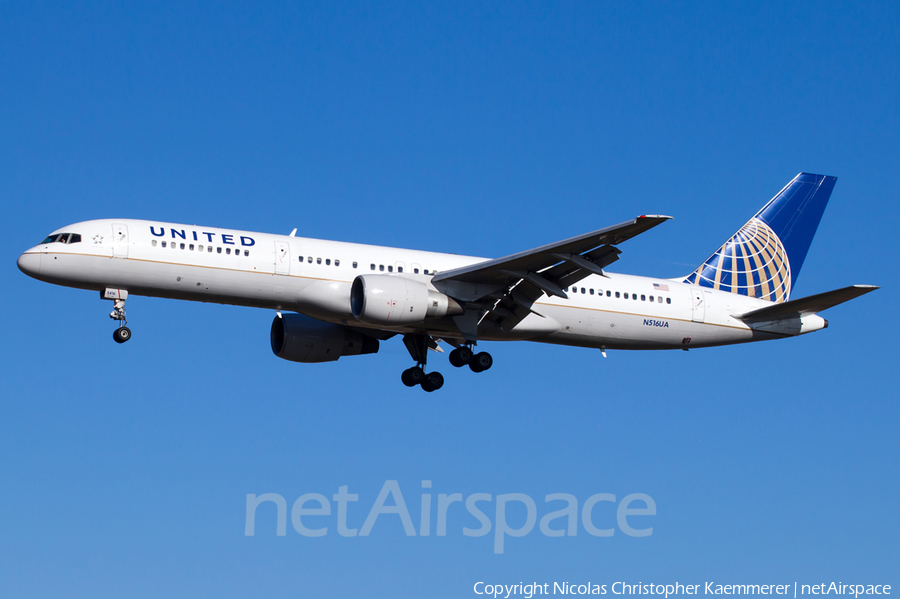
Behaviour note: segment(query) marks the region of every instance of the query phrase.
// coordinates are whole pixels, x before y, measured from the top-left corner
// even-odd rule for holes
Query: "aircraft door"
[[[698,288],[692,288],[692,320],[695,322],[704,322],[705,314],[705,299],[703,291]]]
[[[125,224],[117,223],[112,224],[113,234],[113,257],[123,258],[127,257],[128,251],[128,242],[129,244],[127,227]]]
[[[290,255],[289,246],[287,242],[275,241],[275,274],[284,275],[288,275],[290,271]]]

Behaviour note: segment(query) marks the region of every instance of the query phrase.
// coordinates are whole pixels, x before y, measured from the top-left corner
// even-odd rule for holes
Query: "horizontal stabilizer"
[[[855,285],[798,299],[772,305],[740,315],[734,315],[739,319],[745,321],[769,321],[801,317],[817,313],[875,290],[880,287],[869,285]]]

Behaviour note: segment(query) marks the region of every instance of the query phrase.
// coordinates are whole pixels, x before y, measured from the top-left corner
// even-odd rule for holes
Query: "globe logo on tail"
[[[789,300],[791,288],[791,269],[786,250],[775,232],[763,221],[754,217],[749,221],[684,281],[689,283],[775,302],[783,302]]]

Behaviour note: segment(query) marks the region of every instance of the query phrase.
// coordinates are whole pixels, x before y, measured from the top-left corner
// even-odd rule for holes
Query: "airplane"
[[[687,276],[666,279],[619,274],[606,270],[621,255],[620,244],[672,218],[660,215],[643,215],[623,223],[497,259],[322,240],[271,234],[132,219],[91,220],[61,227],[17,258],[20,271],[36,279],[58,285],[95,291],[113,303],[114,340],[122,344],[131,338],[124,309],[129,294],[263,308],[277,311],[269,333],[273,353],[284,360],[307,363],[333,362],[341,357],[377,353],[380,342],[400,334],[415,365],[401,372],[402,383],[431,393],[445,384],[439,371],[425,372],[429,350],[443,352],[441,342],[453,347],[448,356],[452,366],[482,373],[493,365],[492,355],[475,349],[479,342],[520,340],[599,349],[605,358],[608,350],[684,350],[798,336],[828,327],[828,322],[817,313],[879,288],[871,285],[855,285],[794,300],[791,293],[837,178],[801,172],[705,261]]]

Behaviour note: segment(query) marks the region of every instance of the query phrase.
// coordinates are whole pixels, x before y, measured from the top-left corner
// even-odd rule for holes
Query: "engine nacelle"
[[[294,362],[314,363],[335,361],[342,356],[378,353],[379,345],[378,340],[351,330],[344,326],[328,323],[301,314],[284,314],[273,321],[270,335],[271,347],[276,356]]]
[[[462,314],[464,310],[454,299],[442,293],[429,289],[425,283],[397,276],[381,275],[361,275],[356,277],[352,285],[350,297],[351,311],[354,317],[367,323],[383,325],[398,325],[420,323],[424,320]]]

